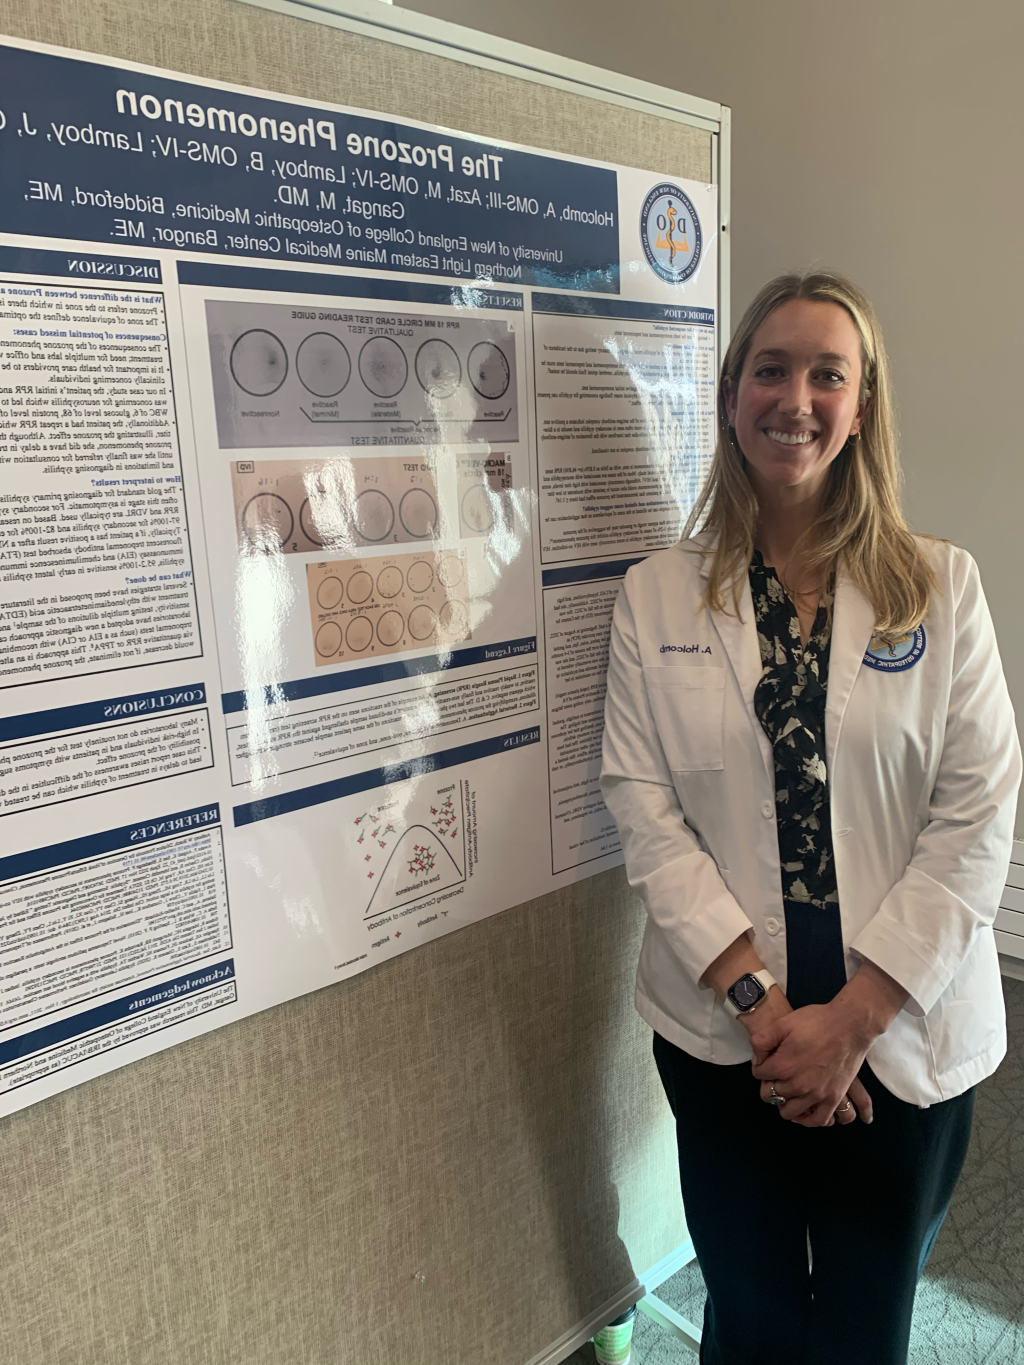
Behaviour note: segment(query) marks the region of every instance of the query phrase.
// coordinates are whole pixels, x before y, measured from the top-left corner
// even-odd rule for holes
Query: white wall
[[[733,112],[733,310],[736,318],[759,286],[784,268],[822,263],[846,272],[867,291],[879,312],[893,363],[903,438],[907,512],[915,529],[938,534],[968,548],[981,566],[1019,719],[1024,716],[1024,460],[1022,454],[1024,312],[1021,228],[1024,217],[1024,12],[1018,0],[864,0],[853,6],[830,0],[646,0],[639,4],[589,0],[405,0],[405,7],[731,105]]]

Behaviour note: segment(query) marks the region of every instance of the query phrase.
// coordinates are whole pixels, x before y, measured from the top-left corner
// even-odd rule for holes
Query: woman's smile
[[[763,428],[764,432],[771,441],[787,446],[801,446],[809,444],[817,438],[818,432],[807,431],[788,432],[774,428]]]

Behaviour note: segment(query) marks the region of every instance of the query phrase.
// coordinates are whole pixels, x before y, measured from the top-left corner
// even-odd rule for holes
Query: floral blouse
[[[787,935],[788,977],[787,997],[794,1006],[828,1002],[846,982],[832,837],[825,738],[825,712],[831,637],[831,593],[826,593],[819,606],[806,646],[801,641],[798,612],[773,569],[764,565],[760,552],[755,551],[749,574],[763,670],[754,697],[756,714],[774,750],[776,812]]]

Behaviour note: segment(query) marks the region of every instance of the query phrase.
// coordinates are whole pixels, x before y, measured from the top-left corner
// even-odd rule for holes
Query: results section
[[[218,626],[232,784],[300,791],[303,771],[335,764],[339,773],[365,777],[367,762],[402,762],[438,754],[440,737],[473,730],[484,737],[540,707],[532,549],[529,460],[520,433],[526,429],[526,398],[517,379],[526,361],[522,295],[269,270],[197,267],[179,266],[190,356],[201,481]]]

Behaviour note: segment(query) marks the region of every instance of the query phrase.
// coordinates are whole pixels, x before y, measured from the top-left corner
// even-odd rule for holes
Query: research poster
[[[316,104],[13,40],[0,40],[0,1112],[7,1112],[190,1037],[362,971],[423,943],[620,862],[619,839],[597,788],[610,611],[628,565],[677,539],[713,453],[718,239],[716,187],[646,170],[580,160],[351,108]]]

